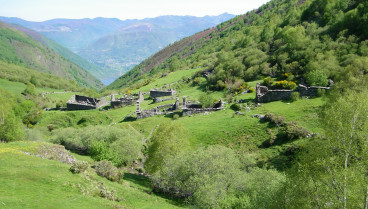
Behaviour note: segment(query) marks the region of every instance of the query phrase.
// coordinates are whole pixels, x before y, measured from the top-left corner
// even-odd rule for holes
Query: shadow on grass
[[[146,188],[147,190],[151,190],[151,182],[149,178],[145,176],[141,175],[134,174],[130,173],[125,173],[123,179],[129,181],[130,181],[141,186]]]
[[[126,117],[122,120],[117,123],[129,122],[132,122],[137,120],[137,118],[132,116],[128,116]]]
[[[143,191],[149,194],[155,193],[154,194],[157,196],[166,199],[167,202],[174,205],[179,206],[184,206],[186,205],[183,199],[173,197],[167,194],[153,190],[151,184],[151,180],[147,177],[146,176],[129,173],[125,173],[123,178],[124,180],[132,182],[144,188],[145,189],[139,188]]]

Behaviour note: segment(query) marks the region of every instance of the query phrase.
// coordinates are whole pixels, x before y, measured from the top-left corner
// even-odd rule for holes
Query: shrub
[[[22,92],[24,95],[36,95],[37,91],[36,93],[36,89],[35,85],[34,85],[31,83],[27,83],[26,89]]]
[[[148,147],[148,156],[144,166],[146,170],[152,174],[161,169],[165,161],[176,156],[185,150],[189,147],[189,142],[187,139],[187,132],[181,124],[174,122],[169,123],[164,123],[159,126],[153,134],[149,142]]]
[[[204,108],[208,108],[212,106],[215,100],[214,99],[211,95],[205,93],[201,95],[199,99],[199,100],[201,104]]]
[[[249,93],[254,93],[256,90],[252,87],[251,86],[248,90]]]
[[[284,125],[285,118],[281,116],[275,116],[275,115],[271,113],[267,113],[264,118],[264,120],[265,120],[269,122],[274,124],[279,127]]]
[[[241,109],[241,105],[239,104],[233,104],[229,107],[233,110],[236,111],[240,111]]]
[[[317,96],[320,97],[324,96],[326,92],[326,90],[324,89],[317,89]]]
[[[310,134],[308,130],[305,128],[300,126],[295,122],[289,122],[284,125],[284,129],[283,130],[288,140],[289,138],[289,140],[306,137],[309,133]]]
[[[273,84],[274,87],[276,88],[287,89],[291,89],[289,90],[295,89],[297,85],[296,84],[295,82],[284,80],[280,81],[278,81]]]
[[[273,82],[273,79],[271,77],[267,77],[263,79],[263,84],[267,86],[271,86]]]
[[[321,71],[317,70],[313,70],[313,71],[308,72],[305,76],[307,83],[312,86],[327,86],[328,84],[328,79],[326,75]]]
[[[112,162],[105,160],[98,162],[95,165],[95,169],[97,174],[110,180],[111,181],[120,181],[123,176],[123,172],[114,166]]]
[[[174,114],[172,118],[174,120],[180,119],[178,118],[180,117],[179,114]]]
[[[168,159],[163,168],[153,176],[153,185],[155,189],[180,197],[188,197],[189,200],[201,208],[220,208],[220,202],[223,201],[227,194],[229,188],[233,186],[232,181],[240,175],[240,163],[235,154],[230,148],[215,145],[207,148],[200,148],[195,151],[183,153],[175,158]]]
[[[73,163],[69,170],[73,173],[76,174],[81,173],[87,170],[88,166],[89,166],[87,162],[83,161],[77,161],[73,162]]]
[[[296,101],[300,99],[300,93],[298,92],[293,92],[291,95],[291,99],[292,101]]]

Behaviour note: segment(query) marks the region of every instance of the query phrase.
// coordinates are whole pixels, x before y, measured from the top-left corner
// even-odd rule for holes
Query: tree
[[[189,142],[187,139],[187,133],[185,129],[179,123],[175,122],[162,123],[153,134],[148,147],[148,157],[145,163],[145,167],[148,172],[152,174],[160,170],[164,164],[167,160],[176,156],[180,153],[188,149],[189,147]]]
[[[24,132],[22,128],[22,124],[19,117],[17,117],[13,109],[13,104],[16,103],[14,96],[11,93],[4,90],[0,89],[0,141],[10,141],[22,139],[24,135]]]
[[[368,146],[368,112],[366,111],[368,107],[368,93],[350,91],[326,105],[321,116],[325,132],[325,138],[317,138],[311,142],[306,151],[300,156],[301,162],[296,167],[297,171],[290,184],[290,203],[294,207],[305,207],[305,206],[322,208],[326,207],[339,208],[359,208],[368,207]]]
[[[212,106],[213,106],[214,101],[215,101],[213,97],[210,95],[205,93],[201,95],[199,99],[200,103],[204,108],[208,108]]]
[[[24,95],[36,95],[36,89],[34,84],[33,86],[33,84],[29,82],[29,84],[28,82],[26,88],[23,92]]]

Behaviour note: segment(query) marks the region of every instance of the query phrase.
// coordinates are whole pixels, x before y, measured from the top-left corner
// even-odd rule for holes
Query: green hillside
[[[214,89],[230,88],[237,79],[248,81],[268,76],[275,77],[282,77],[282,74],[289,73],[293,74],[293,80],[299,81],[301,77],[311,78],[314,73],[326,78],[337,79],[339,73],[357,58],[363,59],[367,54],[367,32],[364,26],[366,22],[363,1],[309,1],[283,0],[281,1],[271,1],[258,9],[221,24],[215,28],[207,30],[182,40],[162,50],[143,62],[139,65],[107,87],[109,89],[116,89],[159,77],[162,73],[190,68],[203,67],[212,74],[207,80],[209,88]],[[316,81],[309,79],[311,84]]]
[[[0,199],[0,204],[26,208],[48,207],[65,208],[110,208],[244,208],[248,209],[269,208],[367,208],[368,134],[368,34],[366,28],[368,2],[361,0],[273,0],[258,9],[175,43],[155,54],[109,86],[97,96],[121,97],[125,94],[132,96],[144,91],[144,100],[138,104],[140,109],[164,114],[140,119],[136,104],[115,108],[108,106],[93,110],[66,111],[62,108],[73,92],[57,92],[0,79],[0,129],[0,160],[5,169],[0,170],[0,192],[5,193]],[[181,101],[184,96],[194,107],[210,107],[221,98],[224,103],[222,109],[208,109],[197,114],[185,115],[185,106],[180,105],[174,110],[158,111],[159,107],[165,105],[172,107],[178,97]],[[278,101],[263,103],[256,99],[256,86],[258,82],[275,92],[290,93],[291,96]],[[155,103],[147,93],[151,88],[176,89],[175,97],[165,97],[165,101]],[[317,90],[316,94],[305,96],[296,90],[298,85],[331,87]],[[69,151],[79,161],[70,163]],[[97,92],[75,92],[83,95]],[[54,160],[64,160],[71,164],[61,163]],[[36,92],[50,92],[41,96]],[[43,107],[57,107],[46,111]],[[69,201],[63,204],[60,199]],[[262,87],[257,90],[267,91]]]
[[[62,77],[68,80],[74,80],[79,86],[83,87],[100,89],[103,85],[99,81],[86,71],[77,65],[72,63],[44,44],[43,43],[32,38],[26,34],[4,23],[0,23],[0,37],[1,41],[0,52],[0,59],[7,63],[14,64],[31,69],[56,76]]]

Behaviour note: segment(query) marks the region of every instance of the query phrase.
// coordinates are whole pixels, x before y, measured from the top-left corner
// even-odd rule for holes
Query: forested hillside
[[[309,84],[326,85],[327,78],[338,79],[338,75],[350,65],[358,65],[366,60],[367,52],[367,27],[363,26],[367,23],[365,1],[304,1],[279,0],[269,2],[260,8],[221,24],[215,28],[207,30],[173,44],[157,53],[114,82],[108,88],[114,88],[127,87],[133,83],[148,82],[153,77],[158,77],[163,73],[188,68],[203,67],[212,73],[207,80],[209,88],[214,89],[234,88],[239,85],[239,80],[249,81],[267,76],[276,77],[285,77],[285,73],[292,74],[292,78],[287,78],[298,83],[303,76]],[[315,80],[318,76],[322,80]]]
[[[80,86],[83,87],[100,89],[104,85],[89,73],[79,66],[71,62],[46,45],[45,42],[45,38],[35,32],[29,31],[28,32],[33,34],[30,36],[11,26],[0,22],[0,36],[1,40],[0,51],[0,60],[9,64],[15,64],[30,69],[40,71],[40,72],[64,78],[68,80],[72,80]],[[11,71],[13,79],[17,76],[25,76],[16,71]]]

